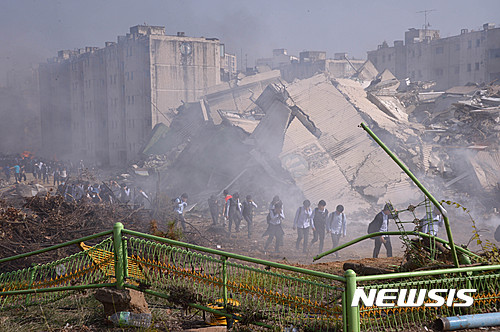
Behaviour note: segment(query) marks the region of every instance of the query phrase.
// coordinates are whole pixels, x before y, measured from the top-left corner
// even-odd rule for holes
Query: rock
[[[94,297],[103,304],[105,317],[108,317],[117,312],[126,311],[137,313],[151,313],[143,293],[135,290],[127,289],[122,290],[111,288],[104,288],[96,290]]]

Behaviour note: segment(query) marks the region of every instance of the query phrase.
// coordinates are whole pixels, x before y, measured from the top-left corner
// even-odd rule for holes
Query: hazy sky
[[[131,26],[143,23],[166,26],[167,34],[174,34],[178,31],[183,31],[189,36],[218,37],[232,53],[248,55],[248,66],[253,66],[255,58],[270,56],[273,48],[287,48],[290,54],[298,55],[301,50],[325,50],[330,58],[336,52],[347,52],[356,58],[365,58],[367,50],[375,49],[385,39],[391,46],[393,40],[404,38],[404,32],[411,27],[420,28],[424,23],[424,15],[416,12],[428,9],[436,10],[427,15],[432,29],[440,29],[442,37],[459,34],[461,28],[478,29],[486,22],[500,24],[500,0],[422,0],[418,1],[400,0],[326,0],[322,1],[270,0],[249,0],[245,1],[231,0],[133,0],[1,0],[0,23],[0,70],[1,84],[5,79],[5,72],[15,66],[33,62],[41,62],[57,54],[57,50],[93,46],[103,47],[105,41],[116,41],[117,36],[126,34]]]

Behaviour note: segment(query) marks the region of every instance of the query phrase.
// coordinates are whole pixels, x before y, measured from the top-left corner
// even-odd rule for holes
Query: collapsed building
[[[411,121],[423,124],[426,128],[422,138],[425,144],[425,170],[426,174],[440,177],[443,181],[443,190],[452,190],[466,193],[479,207],[488,209],[492,207],[498,208],[498,202],[500,198],[500,174],[499,170],[500,160],[499,146],[500,140],[500,85],[482,85],[470,84],[465,86],[454,87],[444,91],[432,92],[410,90],[401,94],[400,99],[404,101],[408,106]]]
[[[172,195],[184,190],[195,194],[192,199],[203,203],[209,195],[221,193],[223,189],[253,194],[264,202],[276,194],[280,195],[289,208],[297,206],[306,198],[314,203],[323,198],[331,207],[341,203],[352,214],[364,215],[388,201],[400,205],[422,200],[422,194],[400,169],[368,135],[357,126],[364,121],[439,198],[454,198],[459,191],[468,196],[487,197],[483,207],[495,206],[500,180],[498,169],[500,158],[498,147],[500,129],[498,112],[500,104],[499,87],[472,86],[456,87],[443,92],[432,91],[434,82],[401,82],[388,70],[378,73],[371,62],[367,61],[349,78],[333,78],[326,72],[305,79],[285,82],[277,69],[245,77],[207,89],[205,96],[197,102],[186,103],[179,107],[170,127],[157,125],[142,153],[150,156],[146,165],[162,172],[162,184]]]
[[[162,181],[171,191],[180,190],[195,193],[193,199],[203,202],[209,194],[219,193],[224,189],[254,194],[265,201],[278,193],[287,206],[297,206],[305,197],[313,202],[324,199],[332,205],[341,203],[352,213],[363,213],[387,201],[398,203],[408,202],[420,198],[420,193],[390,158],[357,126],[365,121],[382,137],[390,138],[389,144],[414,166],[421,166],[423,161],[423,148],[419,139],[423,126],[410,123],[402,106],[395,96],[377,96],[374,91],[370,100],[361,82],[348,79],[332,79],[325,73],[291,83],[284,82],[269,71],[253,78],[250,86],[242,82],[205,96],[201,101],[182,105],[170,127],[156,128],[143,152],[147,154],[164,154],[166,159],[150,165],[163,171]],[[268,84],[256,99],[255,94],[264,87]]]

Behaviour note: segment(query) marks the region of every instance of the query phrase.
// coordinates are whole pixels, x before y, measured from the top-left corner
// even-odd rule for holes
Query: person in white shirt
[[[176,216],[176,224],[180,221],[181,226],[184,232],[186,229],[186,224],[184,216],[184,210],[187,206],[188,195],[184,192],[181,196],[175,199],[174,211]]]
[[[333,248],[336,248],[339,244],[339,240],[341,236],[346,237],[346,219],[344,211],[344,207],[342,205],[338,205],[335,211],[331,213],[328,219],[327,228],[327,233],[331,233]],[[337,258],[339,258],[338,252],[335,252]]]
[[[297,229],[298,237],[296,243],[296,249],[299,250],[300,243],[303,239],[303,252],[306,253],[307,251],[309,231],[311,227],[314,229],[313,218],[313,211],[311,207],[311,204],[309,200],[305,200],[302,206],[298,208],[295,217],[293,225],[293,230]]]
[[[434,208],[431,216],[427,215],[420,220],[419,229],[420,232],[428,234],[434,236],[438,236],[439,227],[444,227],[444,220],[442,214],[438,208]],[[438,250],[442,252],[446,252],[448,250],[440,243],[435,241],[435,246]],[[429,238],[423,238],[423,242],[426,247],[431,247],[431,242]]]

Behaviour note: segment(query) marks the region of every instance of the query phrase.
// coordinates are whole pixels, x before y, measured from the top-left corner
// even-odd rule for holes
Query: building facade
[[[119,36],[117,42],[106,42],[104,48],[88,47],[74,51],[60,51],[57,57],[40,66],[39,72],[40,80],[42,135],[42,143],[46,155],[88,160],[103,165],[120,165],[136,158],[154,126],[158,123],[170,124],[176,108],[184,102],[196,102],[203,94],[205,89],[220,83],[221,69],[220,41],[215,38],[193,38],[178,32],[176,36],[166,35],[164,26],[133,26],[127,36]]]
[[[491,24],[484,24],[483,29],[476,31],[469,31],[463,28],[460,35],[444,38],[440,38],[439,31],[424,29],[411,29],[405,33],[405,42],[396,40],[391,48],[384,42],[377,50],[368,52],[368,58],[375,66],[379,72],[388,69],[399,79],[409,78],[413,81],[436,81],[435,89],[444,89],[469,83],[488,83],[500,79],[500,29]]]
[[[281,74],[283,79],[289,82],[291,82],[296,79],[307,79],[319,73],[327,73],[335,78],[343,78],[350,77],[356,73],[357,71],[365,62],[364,60],[348,59],[347,57],[347,53],[335,53],[334,58],[329,60],[326,56],[326,52],[322,51],[304,51],[299,53],[299,61],[291,63],[289,65],[281,67]]]

